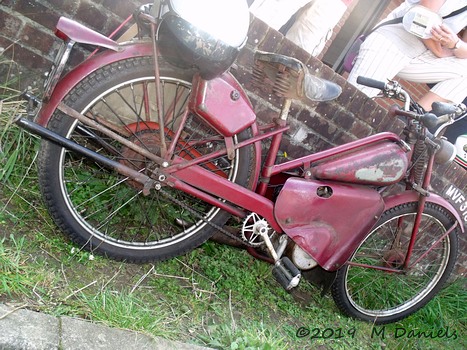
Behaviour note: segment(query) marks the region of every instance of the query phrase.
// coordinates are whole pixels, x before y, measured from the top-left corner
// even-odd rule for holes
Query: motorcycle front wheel
[[[167,186],[162,187],[162,193],[152,189],[148,196],[143,195],[143,186],[137,182],[82,156],[76,154],[48,141],[42,141],[39,162],[39,181],[45,204],[58,227],[80,246],[88,250],[114,259],[135,262],[159,261],[183,254],[195,248],[211,237],[217,231],[211,223],[221,226],[228,220],[229,214],[192,196]],[[161,139],[155,99],[154,65],[151,56],[128,59],[105,66],[86,77],[72,89],[65,99],[64,103],[133,143],[159,156],[161,149]],[[189,160],[211,153],[225,146],[224,138],[195,114],[189,114],[187,121],[181,121],[191,91],[192,71],[176,68],[161,60],[160,65],[161,75],[162,106],[165,140],[168,146],[179,127],[184,125],[172,156]],[[154,172],[158,165],[143,156],[92,127],[86,125],[56,110],[48,124],[49,129],[104,156],[148,175]],[[251,149],[245,147],[235,151],[233,159],[222,156],[200,165],[222,177],[243,186],[247,185],[250,172]],[[235,136],[233,141],[237,143],[249,137],[250,129]]]
[[[339,270],[332,288],[332,296],[338,308],[347,316],[377,324],[392,323],[407,317],[427,304],[439,291],[449,276],[456,262],[458,246],[457,228],[446,235],[445,234],[454,222],[452,217],[440,206],[430,203],[426,204],[408,268],[403,267],[417,210],[417,203],[406,203],[387,210],[372,231],[356,250],[346,265]],[[383,268],[397,270],[397,272],[389,271]]]

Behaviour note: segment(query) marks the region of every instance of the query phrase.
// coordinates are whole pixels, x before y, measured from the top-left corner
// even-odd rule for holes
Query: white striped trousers
[[[392,79],[396,76],[405,80],[417,83],[436,83],[436,85],[430,90],[445,99],[457,103],[462,102],[467,95],[467,59],[462,59],[455,57],[438,58],[428,50],[424,50],[421,54],[413,58],[407,55],[398,48],[391,40],[387,40],[381,33],[374,32],[365,40],[360,49],[359,55],[349,76],[348,81],[356,86],[370,97],[374,97],[380,90],[365,87],[357,84],[356,80],[358,76],[364,76],[382,81],[386,81]]]

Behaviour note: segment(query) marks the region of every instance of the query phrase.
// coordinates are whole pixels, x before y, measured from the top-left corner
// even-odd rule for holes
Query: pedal
[[[301,274],[298,268],[291,262],[289,258],[283,257],[276,262],[272,270],[272,273],[275,278],[284,289],[289,290],[295,287],[299,284],[301,278]]]

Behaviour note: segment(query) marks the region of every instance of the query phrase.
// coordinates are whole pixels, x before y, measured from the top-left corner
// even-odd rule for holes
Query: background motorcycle
[[[467,120],[465,117],[464,119],[451,128],[448,128],[445,135],[449,141],[455,144],[457,152],[456,156],[455,161],[459,164],[465,169],[467,169]],[[463,103],[467,105],[467,97]]]

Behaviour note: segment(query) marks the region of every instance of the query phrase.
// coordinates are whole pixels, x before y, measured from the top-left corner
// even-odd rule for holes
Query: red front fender
[[[385,207],[385,211],[393,207],[406,203],[413,202],[417,202],[419,198],[419,193],[412,191],[407,191],[402,193],[384,198]],[[460,228],[462,232],[465,232],[462,219],[460,215],[457,211],[447,200],[440,196],[431,192],[429,196],[426,199],[427,202],[436,204],[443,207],[451,213],[459,223]]]
[[[123,46],[123,50],[117,52],[109,50],[94,56],[80,64],[61,79],[55,88],[48,102],[43,104],[36,118],[35,122],[46,127],[51,116],[59,104],[70,91],[75,86],[85,77],[103,66],[133,57],[151,56],[153,53],[153,48],[151,42],[141,42],[139,43],[134,43]]]

